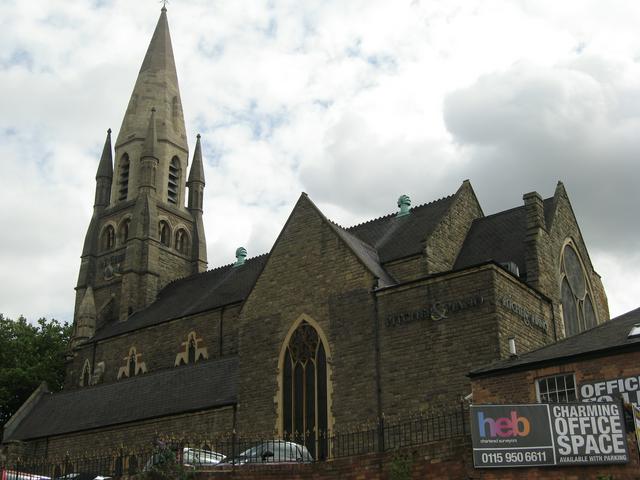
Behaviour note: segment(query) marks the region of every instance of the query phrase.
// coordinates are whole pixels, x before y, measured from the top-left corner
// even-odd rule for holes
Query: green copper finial
[[[234,267],[242,266],[245,263],[247,255],[247,249],[243,247],[238,247],[235,254],[236,258],[236,263],[235,261]]]
[[[410,214],[410,209],[411,201],[409,196],[407,195],[401,195],[398,199],[397,204],[400,209],[400,210],[396,215],[396,217],[399,217]]]

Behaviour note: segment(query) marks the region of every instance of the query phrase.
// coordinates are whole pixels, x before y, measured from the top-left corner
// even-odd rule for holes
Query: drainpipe
[[[382,453],[385,449],[384,442],[382,398],[381,371],[380,331],[380,328],[378,302],[376,291],[378,280],[377,278],[376,281],[371,291],[373,302],[374,312],[373,319],[375,350],[375,372],[377,411],[379,434],[379,448]]]

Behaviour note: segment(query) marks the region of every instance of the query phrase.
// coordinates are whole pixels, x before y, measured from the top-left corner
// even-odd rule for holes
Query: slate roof
[[[524,205],[474,220],[454,265],[454,269],[460,269],[492,260],[498,263],[512,262],[516,263],[522,276],[526,276],[525,248],[526,232],[526,213]],[[544,199],[545,218],[548,226],[550,221],[553,207],[553,198]]]
[[[143,310],[135,313],[123,322],[116,322],[108,324],[98,331],[93,340],[100,340],[171,320],[213,309],[226,305],[242,301],[248,294],[266,263],[267,255],[247,259],[244,265],[237,267],[229,265],[174,281],[161,290],[156,301]]]
[[[65,392],[45,394],[34,407],[28,416],[17,427],[10,439],[15,440],[26,440],[103,427],[134,421],[177,414],[184,412],[205,410],[232,404],[237,401],[238,357],[227,357],[141,375],[112,383]]]
[[[558,342],[524,354],[512,359],[505,359],[475,370],[470,373],[471,377],[496,373],[507,373],[512,370],[529,369],[541,364],[558,364],[573,361],[584,356],[596,356],[608,354],[616,350],[629,349],[640,350],[640,336],[629,338],[629,333],[634,325],[640,322],[640,307],[596,327]]]
[[[422,253],[424,249],[424,241],[434,230],[453,202],[455,194],[432,202],[411,208],[410,214],[398,218],[394,213],[345,229],[350,233],[378,251],[379,262],[384,263]]]

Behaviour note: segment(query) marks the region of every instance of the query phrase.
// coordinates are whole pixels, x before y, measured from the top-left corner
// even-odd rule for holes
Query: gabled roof
[[[525,249],[526,231],[526,213],[524,205],[484,217],[478,218],[473,221],[464,243],[454,265],[454,269],[463,268],[492,260],[498,263],[512,262],[516,263],[522,275],[526,275]],[[546,222],[549,223],[554,200],[553,197],[544,200],[544,206]]]
[[[401,217],[391,214],[346,229],[345,230],[377,250],[380,262],[384,263],[422,253],[424,249],[424,242],[434,230],[453,202],[456,195],[452,195],[432,202],[414,207],[410,209],[410,214]]]
[[[161,290],[156,301],[144,309],[131,315],[126,321],[110,323],[97,332],[93,340],[100,340],[171,320],[217,308],[244,300],[252,288],[266,261],[267,255],[247,259],[244,265],[236,267],[229,265],[174,281]]]
[[[640,322],[640,307],[579,334],[562,340],[558,342],[521,355],[517,357],[499,361],[492,364],[475,370],[470,373],[471,377],[482,375],[505,373],[515,370],[531,369],[544,364],[559,364],[576,361],[582,357],[601,356],[611,354],[618,350],[631,349],[640,350],[640,336],[628,337],[633,326]]]
[[[160,371],[142,375],[112,383],[63,392],[43,395],[30,413],[17,427],[10,437],[3,440],[27,440],[98,428],[146,419],[174,415],[185,412],[205,410],[234,404],[237,400],[237,386],[238,364],[237,357],[228,357]]]

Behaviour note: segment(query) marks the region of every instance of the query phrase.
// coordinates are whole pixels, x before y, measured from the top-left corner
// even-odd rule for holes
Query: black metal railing
[[[469,413],[467,407],[462,406],[435,413],[412,415],[408,417],[391,419],[383,417],[377,421],[334,432],[329,435],[324,432],[287,433],[280,439],[264,435],[243,435],[232,433],[213,439],[170,436],[158,436],[152,444],[123,446],[109,452],[76,454],[57,457],[24,454],[0,465],[5,476],[0,475],[3,480],[20,480],[35,479],[39,476],[49,478],[72,478],[70,474],[82,474],[82,479],[100,475],[115,478],[126,478],[156,469],[171,468],[193,469],[234,468],[249,464],[314,462],[334,458],[341,458],[379,452],[383,452],[455,438],[469,434]]]

